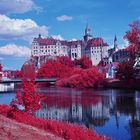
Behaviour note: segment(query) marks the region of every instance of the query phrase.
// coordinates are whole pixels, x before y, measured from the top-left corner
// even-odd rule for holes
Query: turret
[[[117,42],[117,38],[115,34],[114,43],[114,50],[115,52],[118,48]]]
[[[88,40],[92,39],[91,30],[88,24],[87,23],[85,30],[84,40],[86,44],[88,41]]]

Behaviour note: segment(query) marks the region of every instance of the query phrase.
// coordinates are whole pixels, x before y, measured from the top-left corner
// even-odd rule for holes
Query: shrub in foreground
[[[26,124],[31,125],[33,126],[44,130],[50,132],[63,138],[66,140],[108,140],[110,139],[106,137],[98,134],[92,130],[87,128],[72,124],[68,123],[65,123],[53,120],[48,120],[37,118],[28,114],[24,112],[18,111],[12,111],[12,109],[11,108],[10,114],[10,118],[14,119],[19,122]],[[3,113],[3,111],[1,112],[0,110],[0,114],[1,113],[6,116],[7,116],[8,113],[8,117],[9,115],[9,109],[10,107],[3,105],[2,107],[0,104],[0,109],[6,110]],[[7,114],[6,113],[7,111]]]

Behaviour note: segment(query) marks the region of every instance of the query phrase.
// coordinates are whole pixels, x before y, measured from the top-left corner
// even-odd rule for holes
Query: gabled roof
[[[34,41],[37,42],[41,45],[55,45],[57,41],[58,40],[56,40],[52,38],[34,38],[33,42]]]
[[[87,47],[86,45],[87,48],[91,47],[102,46],[109,46],[107,43],[106,44],[102,38],[93,38],[91,39],[87,42]]]
[[[78,46],[79,45],[84,46],[84,42],[81,40],[72,41],[62,40],[58,40],[51,37],[49,38],[44,38],[38,37],[40,38],[34,38],[33,42],[37,42],[41,45],[56,45],[56,43],[60,42],[61,45],[72,46]]]
[[[36,38],[35,39],[34,37],[33,42],[37,42],[41,45],[55,45],[60,42],[61,45],[65,45],[71,47],[69,46],[77,47],[78,45],[85,46],[85,42],[83,40],[69,41],[65,40],[61,40],[55,39],[51,37],[44,38],[40,37]],[[86,48],[94,47],[99,46],[109,46],[107,43],[106,44],[102,38],[93,38],[91,39],[87,42]]]
[[[75,40],[77,41],[70,41],[68,42],[68,46],[78,46],[79,45],[84,46],[84,41],[80,40]]]

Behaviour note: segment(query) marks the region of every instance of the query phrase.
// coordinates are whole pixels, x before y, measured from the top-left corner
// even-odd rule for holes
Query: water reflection
[[[41,109],[36,113],[37,116],[43,118],[54,119],[64,121],[69,121],[74,123],[78,123],[97,130],[99,132],[107,135],[112,137],[114,139],[119,139],[126,140],[132,138],[130,139],[135,139],[140,138],[140,93],[136,91],[132,91],[110,90],[105,90],[99,91],[101,90],[94,91],[90,89],[86,90],[64,89],[49,88],[45,90],[41,93],[44,95],[43,102],[42,100],[43,105]]]

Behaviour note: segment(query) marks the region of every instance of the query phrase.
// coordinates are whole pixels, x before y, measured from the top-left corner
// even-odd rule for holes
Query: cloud
[[[58,40],[64,40],[64,38],[60,35],[52,35],[51,37]]]
[[[31,53],[31,49],[25,46],[20,46],[13,44],[7,44],[9,45],[1,46],[0,49],[0,54],[3,55],[9,56],[20,57],[30,57]]]
[[[39,33],[46,36],[48,33],[48,27],[44,26],[41,26],[37,25],[37,23],[31,19],[12,19],[8,17],[5,15],[0,15],[0,39],[6,39],[4,40],[8,39],[10,40],[19,39],[28,40],[28,41],[33,37],[38,35]]]
[[[34,2],[32,1],[34,0],[9,0],[11,1],[7,0],[0,0],[0,13],[3,14],[19,13],[24,13],[29,11],[34,10],[38,11],[40,8],[41,7],[36,6]]]
[[[73,20],[73,17],[72,16],[62,15],[61,16],[57,16],[56,19],[59,21],[68,21]]]

